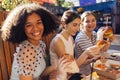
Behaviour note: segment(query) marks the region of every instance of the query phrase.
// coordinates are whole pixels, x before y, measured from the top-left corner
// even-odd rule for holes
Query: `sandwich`
[[[73,55],[67,54],[62,55],[64,56],[62,57],[67,58],[71,61],[70,62],[74,61],[74,59]]]
[[[103,38],[112,38],[114,35],[111,27],[108,27],[106,31],[103,36]]]
[[[107,45],[108,45],[108,42],[105,40],[99,40],[96,45],[97,46],[101,48],[102,48]]]
[[[78,65],[77,64],[73,56],[74,55],[67,54],[65,54],[62,56],[69,59],[71,63],[69,64],[68,65],[68,69],[67,67],[66,72],[71,74],[72,73],[78,73],[79,71]]]

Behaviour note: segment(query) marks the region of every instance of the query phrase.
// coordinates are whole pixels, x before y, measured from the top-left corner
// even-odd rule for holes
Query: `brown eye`
[[[97,20],[93,19],[92,22],[95,22]]]
[[[77,24],[73,24],[74,27],[78,25]]]
[[[89,19],[88,21],[87,19],[86,23],[90,23]]]
[[[43,24],[41,20],[36,23],[38,24]]]
[[[24,25],[26,26],[24,27],[28,27],[32,26],[28,23]]]

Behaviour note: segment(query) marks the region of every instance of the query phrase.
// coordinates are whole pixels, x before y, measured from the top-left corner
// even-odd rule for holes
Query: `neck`
[[[92,37],[92,32],[90,32],[86,31],[87,36],[90,38]]]
[[[70,35],[66,30],[62,30],[61,34],[63,35],[66,40],[68,40],[68,39]]]
[[[39,41],[34,41],[28,40],[29,42],[35,46],[38,46],[39,45]]]

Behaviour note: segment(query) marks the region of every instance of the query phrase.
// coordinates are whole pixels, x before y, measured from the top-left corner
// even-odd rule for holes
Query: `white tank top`
[[[73,38],[74,37],[70,36],[67,41],[61,34],[56,34],[58,35],[54,38],[58,38],[59,37],[63,42],[65,47],[65,51],[67,51],[64,53],[67,53],[71,55],[75,54],[74,53],[74,47]],[[57,63],[58,62],[58,58],[57,54],[51,51],[52,46],[51,48],[50,46],[50,55],[51,59],[50,57],[51,61],[51,64]]]

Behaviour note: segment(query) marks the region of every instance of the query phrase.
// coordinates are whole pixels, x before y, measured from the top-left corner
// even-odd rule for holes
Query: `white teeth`
[[[32,34],[36,36],[39,35],[39,32],[35,33]]]

